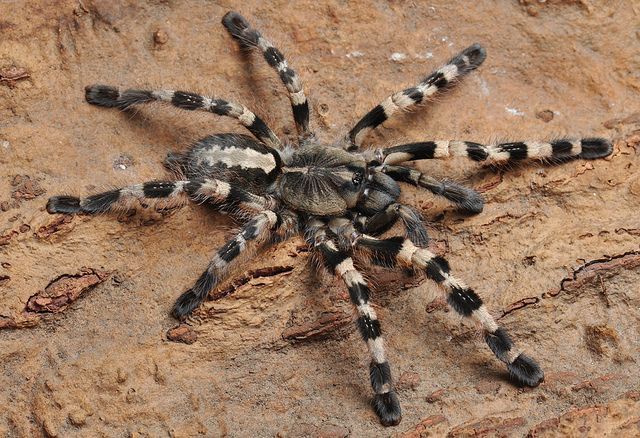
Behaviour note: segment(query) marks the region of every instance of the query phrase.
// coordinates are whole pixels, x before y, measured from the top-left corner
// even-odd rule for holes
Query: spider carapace
[[[479,162],[496,163],[527,159],[559,161],[576,158],[593,159],[608,156],[612,150],[611,142],[601,138],[567,139],[502,143],[488,145],[458,140],[424,141],[379,149],[360,149],[368,133],[398,112],[424,102],[475,69],[485,60],[486,52],[478,43],[468,47],[414,86],[392,94],[366,114],[341,141],[332,146],[319,144],[310,128],[308,103],[299,78],[279,50],[236,12],[228,12],[221,22],[242,48],[259,50],[269,65],[277,72],[289,95],[299,141],[285,146],[265,122],[241,104],[183,91],[120,90],[112,86],[96,85],[86,87],[86,99],[90,104],[126,110],[134,106],[154,102],[163,102],[185,110],[200,110],[237,119],[253,135],[219,134],[203,138],[185,152],[168,154],[165,165],[181,177],[173,180],[149,182],[93,195],[82,199],[71,196],[50,197],[47,207],[49,212],[94,214],[130,207],[137,202],[179,203],[189,201],[211,204],[236,217],[242,224],[241,230],[216,252],[206,269],[191,288],[182,294],[173,307],[173,315],[181,320],[187,317],[224,278],[231,265],[269,244],[302,232],[312,252],[328,270],[344,281],[357,314],[357,326],[370,352],[370,380],[374,392],[373,407],[383,425],[397,425],[401,420],[401,410],[385,353],[380,324],[370,300],[370,287],[353,263],[363,258],[391,268],[402,266],[421,271],[442,288],[450,305],[457,313],[475,320],[483,331],[485,341],[498,359],[505,363],[512,378],[519,384],[537,386],[543,379],[543,372],[536,362],[516,347],[506,331],[497,324],[476,292],[452,274],[446,259],[429,251],[426,229],[417,211],[399,202],[400,182],[420,187],[449,200],[462,210],[478,214],[483,208],[483,198],[474,190],[449,181],[440,181],[402,164],[414,160],[463,157]],[[406,236],[380,237],[398,220],[404,227]]]

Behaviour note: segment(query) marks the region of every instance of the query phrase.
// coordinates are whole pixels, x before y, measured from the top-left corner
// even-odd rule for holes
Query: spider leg
[[[252,27],[245,18],[236,12],[229,12],[222,18],[222,23],[233,38],[237,40],[243,49],[251,49],[256,48],[260,50],[269,66],[276,70],[282,82],[287,89],[298,134],[303,138],[309,136],[309,106],[299,77],[295,71],[289,66],[283,54],[268,40],[257,30]]]
[[[449,305],[462,316],[474,318],[483,328],[485,341],[496,357],[506,364],[511,376],[519,383],[534,387],[538,385],[544,378],[543,371],[535,361],[520,350],[516,348],[506,330],[498,325],[482,302],[481,298],[470,288],[461,281],[452,275],[449,265],[446,259],[433,253],[425,248],[418,248],[410,240],[399,237],[380,239],[363,234],[357,241],[357,246],[370,250],[375,256],[386,259],[391,265],[398,263],[424,271],[429,279],[434,281],[446,292]]]
[[[206,269],[191,288],[183,293],[174,304],[172,315],[178,319],[184,319],[207,298],[210,291],[225,278],[229,268],[236,259],[262,243],[267,242],[275,233],[275,229],[281,224],[281,217],[276,213],[270,210],[263,210],[246,223],[236,235],[225,243],[215,254]]]
[[[348,289],[350,298],[358,313],[357,325],[363,339],[367,344],[371,356],[370,367],[370,379],[374,394],[373,407],[382,424],[386,426],[397,425],[401,420],[401,407],[392,382],[390,366],[385,353],[380,323],[371,305],[369,287],[360,272],[355,269],[352,259],[347,252],[339,249],[332,239],[335,235],[327,228],[323,222],[317,220],[311,222],[307,230],[307,239],[321,258],[328,269],[343,280]]]
[[[602,138],[585,138],[583,139],[560,139],[549,142],[536,141],[514,142],[485,145],[472,142],[452,140],[419,142],[396,146],[380,150],[377,155],[382,165],[392,165],[408,161],[438,158],[446,158],[455,156],[466,157],[474,161],[495,163],[528,159],[536,159],[561,160],[572,158],[595,159],[605,157],[611,154],[612,148],[610,141]]]
[[[221,180],[211,179],[195,179],[193,180],[169,181],[153,181],[112,190],[87,197],[82,199],[71,196],[55,196],[48,199],[47,208],[48,213],[83,213],[94,214],[121,209],[127,209],[131,207],[133,201],[137,200],[150,203],[159,201],[169,205],[181,204],[191,200],[197,202],[212,202],[226,206],[232,206],[242,211],[252,213],[273,208],[275,203],[271,198],[259,196]]]
[[[427,246],[429,238],[421,216],[414,208],[400,203],[393,203],[383,210],[371,216],[358,215],[352,223],[358,226],[359,231],[366,234],[379,235],[385,232],[389,229],[400,219],[407,233],[407,237],[417,246]]]
[[[471,188],[463,186],[451,181],[440,181],[416,170],[407,167],[401,166],[382,165],[379,170],[388,175],[395,180],[412,184],[419,187],[425,188],[434,194],[445,198],[461,209],[473,213],[480,213],[483,209],[484,201],[480,193]]]
[[[106,85],[92,85],[85,88],[85,98],[90,103],[99,106],[122,109],[127,109],[134,105],[156,102],[168,103],[178,108],[186,110],[201,110],[211,112],[215,114],[235,118],[244,126],[259,140],[271,148],[278,149],[281,145],[280,140],[265,122],[248,109],[242,105],[224,100],[182,91],[162,90],[153,91],[147,90],[126,90],[121,92],[117,88]]]
[[[376,106],[363,117],[348,134],[349,142],[348,150],[355,150],[360,147],[368,134],[374,129],[399,111],[408,109],[415,105],[419,104],[439,91],[448,88],[460,78],[480,66],[486,57],[485,49],[478,44],[474,44],[453,57],[443,66],[426,77],[415,86],[395,93]]]

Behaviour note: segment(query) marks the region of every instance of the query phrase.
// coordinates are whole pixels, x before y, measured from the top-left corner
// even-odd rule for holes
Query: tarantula
[[[479,213],[483,207],[483,199],[476,191],[448,181],[443,182],[401,164],[408,161],[450,157],[466,157],[478,162],[492,163],[526,159],[563,160],[574,158],[593,159],[604,157],[612,152],[611,142],[600,138],[569,140],[513,142],[488,145],[465,141],[425,141],[374,150],[359,150],[369,132],[397,113],[422,103],[480,66],[487,55],[478,43],[468,47],[414,86],[392,94],[364,116],[338,145],[320,144],[309,127],[309,106],[299,78],[278,49],[236,12],[229,12],[222,18],[222,24],[243,49],[258,49],[272,68],[276,70],[289,95],[298,136],[297,145],[284,145],[265,122],[244,106],[225,100],[182,91],[119,90],[112,86],[94,85],[86,87],[86,100],[91,104],[123,110],[145,103],[164,102],[185,110],[202,110],[236,119],[256,137],[226,133],[204,137],[184,153],[169,153],[164,165],[184,176],[179,180],[147,182],[85,197],[58,196],[48,199],[47,210],[51,213],[78,213],[93,214],[131,207],[134,202],[187,202],[208,203],[243,220],[243,227],[216,252],[206,269],[191,288],[179,297],[171,312],[178,319],[185,319],[224,278],[229,268],[250,250],[302,233],[311,250],[328,270],[343,280],[357,312],[357,326],[370,352],[370,381],[374,392],[373,407],[383,425],[397,425],[401,419],[401,411],[385,352],[380,324],[370,300],[370,289],[362,274],[353,266],[356,255],[387,267],[404,266],[423,272],[445,291],[449,305],[460,315],[473,318],[482,327],[485,341],[516,382],[534,387],[543,380],[543,372],[536,362],[517,348],[505,330],[497,324],[476,292],[452,274],[447,260],[429,250],[427,233],[418,211],[399,202],[400,182],[415,185],[447,199],[464,211]],[[379,237],[399,220],[404,227],[407,237]]]

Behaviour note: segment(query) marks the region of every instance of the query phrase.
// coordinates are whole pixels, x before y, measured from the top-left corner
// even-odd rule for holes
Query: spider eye
[[[358,186],[362,183],[363,179],[363,173],[361,172],[355,172],[353,175],[352,179],[352,183],[357,186]]]

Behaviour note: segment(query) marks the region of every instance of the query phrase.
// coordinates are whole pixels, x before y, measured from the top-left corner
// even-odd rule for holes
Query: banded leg
[[[383,165],[391,165],[414,160],[455,157],[453,156],[466,157],[474,161],[495,163],[528,159],[537,159],[560,160],[571,158],[596,159],[605,157],[611,154],[612,148],[610,141],[602,138],[587,138],[583,139],[561,139],[548,142],[537,141],[515,142],[486,145],[464,141],[430,141],[406,144],[380,150],[377,155]]]
[[[399,238],[379,239],[369,236],[362,236],[358,241],[358,245],[369,249],[374,253],[382,254],[389,260],[394,260],[404,265],[416,268],[425,272],[428,278],[434,281],[446,292],[449,305],[458,313],[463,316],[472,318],[480,324],[483,329],[485,341],[496,357],[507,365],[510,374],[518,383],[534,387],[538,385],[544,378],[543,372],[537,363],[521,351],[517,349],[505,329],[500,327],[491,316],[478,294],[451,274],[449,265],[446,259],[436,255],[424,248],[417,248],[410,240]]]
[[[440,181],[413,169],[401,166],[395,166],[383,165],[380,170],[395,180],[408,183],[425,188],[434,194],[445,198],[460,208],[469,212],[476,213],[480,213],[483,209],[484,202],[482,196],[476,191],[453,182],[449,181]]]
[[[275,207],[273,199],[256,195],[223,181],[214,179],[201,179],[197,180],[167,181],[156,181],[143,183],[92,195],[83,199],[70,196],[55,196],[48,199],[47,208],[48,213],[64,213],[68,214],[79,213],[97,214],[109,211],[129,209],[135,200],[151,203],[160,201],[167,205],[177,205],[185,203],[189,200],[200,203],[213,202],[237,208],[245,212],[253,213]]]
[[[321,254],[323,262],[328,269],[344,281],[348,289],[350,298],[358,313],[357,325],[363,339],[367,344],[371,356],[370,367],[370,379],[374,394],[373,407],[383,425],[390,426],[399,424],[401,420],[401,408],[396,392],[393,387],[389,362],[386,358],[380,323],[370,303],[370,290],[362,275],[355,269],[351,257],[345,252],[338,249],[332,240],[328,240],[328,230],[320,224],[312,234],[311,242],[316,250]]]
[[[211,290],[223,280],[231,264],[241,255],[249,250],[269,240],[274,230],[279,224],[280,218],[274,211],[264,210],[255,216],[243,226],[239,233],[223,245],[216,253],[205,270],[192,287],[181,295],[173,306],[172,315],[178,319],[184,319],[205,300]]]
[[[309,135],[309,106],[299,76],[288,64],[282,53],[256,29],[252,28],[246,19],[236,12],[229,12],[222,18],[222,23],[234,39],[238,41],[242,48],[249,49],[258,48],[262,53],[266,61],[272,68],[276,70],[282,82],[285,86],[288,92],[294,118],[298,133],[301,137],[305,137]]]
[[[244,126],[259,140],[269,147],[276,149],[281,146],[281,142],[272,130],[267,126],[265,122],[244,106],[236,103],[183,91],[161,90],[156,91],[144,90],[127,90],[120,92],[117,88],[106,85],[93,85],[85,87],[85,96],[87,101],[92,104],[105,107],[116,108],[124,110],[134,105],[156,102],[168,103],[178,108],[186,110],[201,110],[224,116],[235,118]]]
[[[478,44],[474,44],[453,57],[443,66],[426,77],[415,86],[395,93],[388,97],[364,116],[348,134],[350,145],[347,150],[354,150],[360,147],[368,134],[374,129],[399,111],[408,109],[415,105],[419,104],[439,91],[447,88],[460,78],[480,66],[486,57],[485,49]]]

